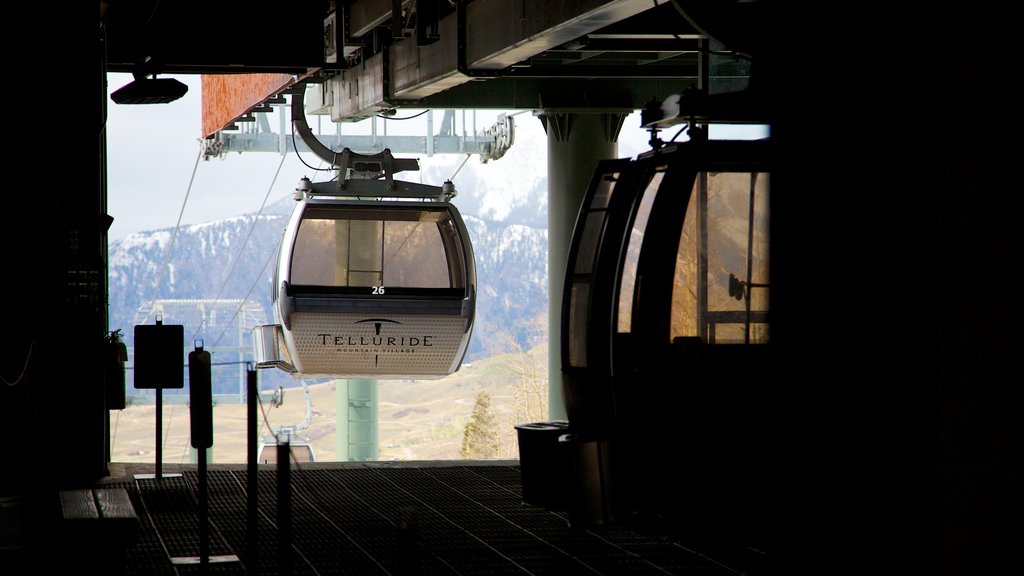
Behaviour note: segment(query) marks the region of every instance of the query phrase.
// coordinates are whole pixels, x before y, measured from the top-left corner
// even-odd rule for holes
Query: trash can
[[[558,439],[563,461],[565,501],[570,527],[583,527],[607,524],[615,520],[612,472],[612,450],[610,441],[583,437],[577,434],[565,434]]]
[[[561,453],[559,447],[559,438],[569,431],[569,423],[562,421],[521,424],[516,426],[519,450],[522,496],[523,502],[553,510],[565,510],[564,479]]]

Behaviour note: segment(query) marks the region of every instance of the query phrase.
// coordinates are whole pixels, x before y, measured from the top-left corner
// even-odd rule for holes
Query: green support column
[[[372,461],[378,459],[378,420],[377,381],[373,379],[336,379],[336,461]],[[378,286],[382,281],[384,223],[376,221],[339,221],[335,223],[336,252],[335,273],[337,286]]]
[[[336,441],[337,461],[373,461],[378,459],[378,390],[377,381],[373,379],[337,379],[336,384]]]
[[[615,158],[617,154],[617,138],[627,111],[592,113],[559,112],[546,110],[539,116],[547,133],[548,191],[549,359],[549,416],[551,420],[565,420],[567,416],[564,402],[560,354],[562,297],[566,262],[577,215],[594,170],[599,160]]]

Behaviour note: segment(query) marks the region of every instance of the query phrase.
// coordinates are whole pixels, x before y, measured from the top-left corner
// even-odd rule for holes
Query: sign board
[[[154,325],[135,325],[134,330],[134,388],[139,389],[147,389],[184,388],[184,372],[185,362],[183,325],[172,325],[156,324]]]

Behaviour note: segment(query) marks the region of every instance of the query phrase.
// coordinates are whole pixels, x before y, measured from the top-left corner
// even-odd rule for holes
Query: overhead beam
[[[277,6],[270,3],[254,5],[226,0],[210,0],[203,2],[108,2],[105,14],[105,46],[108,72],[133,72],[141,60],[149,57],[149,63],[158,73],[190,73],[271,72],[300,73],[309,68],[322,67],[324,62],[323,29],[325,15],[323,2],[295,2]],[[246,28],[258,18],[269,18],[273,23],[273,34],[263,34]],[[258,6],[261,14],[249,13]],[[253,34],[257,35],[248,40],[241,39]]]
[[[512,78],[497,78],[479,82],[468,82],[459,86],[418,101],[417,107],[438,109],[463,108],[516,110],[529,109],[537,110],[547,107],[587,110],[631,108],[635,110],[643,109],[645,104],[653,100],[661,101],[669,96],[680,92],[696,81],[696,77],[662,79],[640,78],[624,82],[618,79]]]
[[[473,2],[467,5],[466,62],[472,69],[498,70],[507,68],[532,56],[653,8],[651,0],[575,0],[560,2],[551,2],[547,0],[506,0],[498,1]]]
[[[358,38],[370,33],[374,28],[383,24],[391,19],[395,0],[357,0],[348,7],[349,31],[351,37]],[[400,0],[403,10],[407,9],[413,0]]]
[[[465,137],[453,135],[345,135],[340,136],[320,135],[321,141],[332,149],[338,151],[348,148],[355,152],[364,154],[375,153],[388,149],[397,154],[401,153],[422,155],[441,154],[469,155],[476,154],[485,155],[495,146],[495,138],[478,134]],[[222,132],[218,137],[205,151],[204,157],[213,157],[233,152],[251,152],[280,153],[280,134],[265,132]],[[297,137],[293,140],[288,133],[285,137],[285,151],[291,152],[310,153],[310,148],[303,140]],[[429,140],[431,149],[427,150]]]
[[[471,80],[471,77],[461,73],[458,68],[458,40],[457,17],[454,13],[440,21],[438,42],[419,47],[415,37],[407,38],[394,44],[389,50],[392,64],[393,96],[399,99],[418,99],[438,93]]]
[[[390,79],[386,72],[388,52],[383,51],[368,58],[358,65],[342,71],[329,81],[332,85],[332,122],[357,121],[374,116],[384,110],[394,108],[388,104],[388,85]]]
[[[330,80],[335,97],[334,121],[358,120],[384,109],[405,103],[418,106],[421,100],[461,87],[485,72],[503,70],[513,74],[512,65],[546,50],[640,13],[653,7],[648,0],[579,0],[553,3],[542,0],[487,0],[458,5],[463,12],[450,14],[439,22],[439,41],[421,46],[412,38],[406,38],[366,60],[359,69],[346,70]],[[349,8],[353,36],[367,33],[371,25],[381,25],[391,11],[391,0],[363,0]],[[659,77],[666,72],[662,70],[639,75]],[[474,107],[467,102],[455,107]],[[464,19],[463,29],[459,29],[460,18]]]

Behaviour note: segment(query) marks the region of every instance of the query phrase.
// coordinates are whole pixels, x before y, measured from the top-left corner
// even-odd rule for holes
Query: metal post
[[[156,390],[155,412],[156,430],[155,439],[156,443],[155,450],[155,479],[162,479],[162,414],[163,404],[162,400],[163,392],[163,388],[159,385]]]
[[[278,475],[277,479],[278,497],[278,574],[285,576],[290,575],[292,571],[291,560],[292,533],[291,528],[291,501],[290,478],[290,442],[287,438],[282,441],[279,437],[277,447],[277,467]]]
[[[349,379],[335,379],[335,408],[336,414],[335,441],[336,455],[335,460],[340,462],[349,461],[349,429],[348,406],[348,393]]]
[[[288,149],[286,136],[287,122],[286,116],[287,106],[284,105],[277,106],[279,114],[279,130],[278,135],[279,153],[283,156],[287,154]]]
[[[429,157],[434,155],[434,110],[427,111],[427,156]]]
[[[190,410],[190,428],[191,444],[197,454],[199,491],[198,489],[199,519],[200,563],[202,573],[206,573],[210,559],[207,460],[207,451],[213,444],[211,354],[203,348],[202,340],[196,342],[195,350],[188,355]]]
[[[259,391],[258,386],[257,371],[250,366],[247,372],[247,506],[247,559],[248,573],[253,574],[257,573],[258,535],[258,464],[257,460],[258,440],[258,413]]]
[[[239,405],[244,402],[245,385],[247,380],[246,376],[245,351],[243,343],[246,332],[245,327],[245,318],[244,303],[242,304],[242,310],[238,315],[238,362],[239,378],[238,399]]]
[[[198,489],[199,507],[199,518],[200,564],[205,574],[209,563],[209,535],[208,490],[207,467],[207,457],[205,448],[199,448],[197,451],[198,473],[199,491]]]

